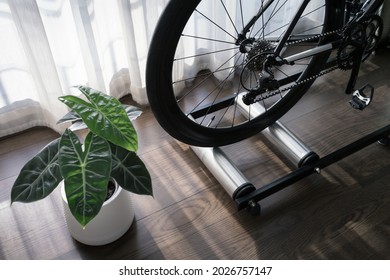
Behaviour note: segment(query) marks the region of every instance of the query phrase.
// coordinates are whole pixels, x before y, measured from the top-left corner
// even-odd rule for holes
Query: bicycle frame
[[[351,6],[356,5],[357,1],[333,1],[329,8],[336,9],[337,19],[324,19],[327,20],[338,20],[342,28],[333,32],[337,32],[330,41],[326,43],[287,57],[282,57],[282,52],[287,42],[295,40],[293,31],[306,8],[311,0],[304,0],[289,24],[287,30],[281,35],[273,52],[268,57],[264,64],[264,68],[262,72],[264,76],[272,75],[272,66],[290,65],[294,65],[296,61],[331,52],[340,46],[345,36],[344,32],[352,25],[359,22],[368,16],[376,13],[385,0],[368,0],[364,2],[356,13],[352,14]],[[259,20],[263,15],[271,6],[274,0],[270,0],[265,3],[262,2],[261,6],[258,12],[243,29],[242,33],[238,36],[237,45],[247,39],[246,35],[257,20]],[[348,83],[346,91],[348,94],[352,92],[355,84],[360,62],[358,62],[352,72],[350,80]],[[325,64],[324,70],[335,66],[337,62],[335,59]],[[261,85],[254,91],[263,92],[268,88]],[[288,79],[279,81],[279,86],[283,86],[288,83]],[[300,73],[293,75],[299,78]],[[306,39],[301,37],[296,40]],[[326,40],[326,38],[322,38],[319,40]],[[309,39],[311,35],[307,35]],[[271,14],[275,13],[272,10]],[[315,39],[317,36],[313,36]]]
[[[300,53],[297,53],[291,56],[280,59],[281,50],[284,44],[293,37],[292,32],[297,22],[308,4],[309,4],[310,0],[305,0],[292,20],[288,29],[280,40],[275,52],[272,56],[273,61],[278,60],[279,65],[286,64],[292,65],[298,60],[315,56],[323,53],[330,52],[338,48],[343,38],[340,34],[326,44],[308,49]],[[366,0],[357,14],[350,18],[350,13],[347,11],[350,4],[348,0],[334,0],[331,6],[332,9],[337,9],[336,18],[330,18],[326,20],[339,21],[343,29],[344,29],[368,15],[376,13],[385,0]],[[191,117],[198,118],[208,113],[212,113],[232,104],[237,96],[233,96],[214,104],[204,106],[195,111],[191,112]],[[270,0],[263,4],[262,4],[257,13],[245,26],[238,37],[237,44],[246,39],[246,35],[254,24],[272,4],[276,0]],[[337,62],[335,58],[324,65],[323,70],[325,70],[335,66]],[[289,83],[289,78],[285,78],[279,81],[281,87]],[[354,83],[349,82],[347,92],[352,87]],[[298,77],[302,74],[300,73],[296,73],[293,78]]]
[[[318,1],[302,0],[298,2],[289,0],[216,1],[210,0],[170,0],[156,28],[148,56],[147,78],[148,82],[148,98],[155,115],[161,125],[173,137],[191,145],[202,146],[231,144],[252,136],[268,127],[291,109],[310,88],[316,79],[338,68],[355,72],[361,61],[368,57],[379,41],[379,35],[383,26],[383,21],[379,16],[372,14],[385,0],[369,0],[350,9],[350,3],[356,4],[358,0],[324,0]],[[237,101],[242,101],[248,107],[257,103],[264,104],[265,111],[249,119],[237,109]]]
[[[261,208],[257,202],[285,188],[314,173],[319,173],[324,168],[368,146],[377,141],[382,141],[388,139],[390,131],[390,124],[361,138],[356,141],[337,150],[329,154],[322,158],[315,158],[306,164],[300,165],[298,169],[272,182],[257,189],[251,184],[229,160],[223,152],[218,148],[208,148],[209,150],[197,147],[191,147],[221,184],[236,203],[238,210],[245,209],[254,214],[259,214]],[[345,23],[339,35],[325,44],[281,59],[278,63],[289,64],[294,64],[295,61],[324,53],[334,50],[339,46],[343,39],[343,31],[368,16],[375,14],[385,0],[367,0],[362,6],[360,11],[350,17],[349,11],[345,11],[346,18],[341,18]],[[298,20],[310,1],[304,1],[291,22],[286,32],[280,40],[278,45],[275,49],[272,59],[274,60],[280,56],[284,45],[292,38],[291,34]],[[253,24],[257,21],[273,1],[269,1],[265,4],[263,4],[256,16],[246,25],[239,37],[241,39],[245,40],[246,34],[250,29]],[[219,110],[222,106],[231,104],[234,99],[227,99],[218,104],[213,104],[205,109],[200,110],[195,114],[202,115],[207,108],[207,112]],[[299,140],[286,138],[289,140],[287,147],[291,147],[295,143],[301,144]],[[335,3],[342,2],[342,7],[348,5],[347,1],[335,1]],[[354,68],[351,76],[357,76]],[[330,63],[325,65],[324,69],[330,66]]]
[[[295,63],[295,61],[330,51],[338,47],[342,38],[340,35],[339,38],[319,47],[316,47],[283,59],[280,63],[289,64]],[[376,13],[385,0],[366,0],[362,6],[360,12],[350,19],[345,18],[337,19],[345,22],[344,29],[369,15]],[[280,40],[274,52],[273,57],[274,60],[280,57],[282,50],[287,41],[292,37],[292,32],[299,19],[310,1],[311,0],[304,0],[297,12],[290,23],[288,28]],[[243,31],[238,38],[243,38],[253,25],[271,5],[274,0],[270,0],[263,4],[254,18],[244,27]],[[345,13],[340,13],[343,7],[348,10],[349,1],[334,1],[336,5],[331,5],[333,8],[338,10],[340,15]],[[327,19],[331,21],[335,19]]]

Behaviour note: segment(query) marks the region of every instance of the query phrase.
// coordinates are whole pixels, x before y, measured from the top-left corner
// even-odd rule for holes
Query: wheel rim
[[[223,82],[213,75],[209,75],[211,68],[208,67],[205,51],[202,56],[179,55],[184,50],[188,53],[188,48],[183,48],[186,44],[181,40],[201,40],[205,42],[205,38],[200,38],[184,33],[193,13],[198,14],[210,23],[205,13],[200,14],[195,10],[200,1],[196,0],[189,1],[171,0],[160,19],[153,36],[149,51],[146,72],[147,92],[150,105],[158,122],[171,136],[190,145],[203,146],[218,146],[230,144],[252,136],[270,125],[288,111],[301,97],[308,89],[312,82],[301,83],[292,90],[284,92],[283,98],[271,106],[266,104],[268,110],[262,116],[244,119],[242,113],[237,110],[236,99],[228,99],[224,103],[230,105],[229,110],[234,113],[229,114],[219,108],[211,110],[207,107],[203,111],[202,119],[190,112],[194,109],[202,107],[202,102],[189,106],[182,101],[192,98],[202,98],[196,91],[202,91],[202,87],[195,87],[196,80],[205,77],[215,83],[219,84],[222,89],[234,94],[238,93],[242,87],[228,87],[228,83],[234,84],[237,80],[232,79],[227,82]],[[319,5],[316,0],[307,2],[317,2],[316,7],[308,5],[309,12],[304,10],[302,20],[320,13],[321,17],[320,23],[306,30],[306,32],[316,34],[316,29],[325,32],[332,30],[340,24],[339,17],[335,17],[336,11],[342,11],[341,5],[331,6],[328,0],[323,0]],[[313,57],[310,64],[303,66],[304,72],[294,77],[291,83],[301,80],[319,72],[329,53]],[[202,67],[186,67],[184,62],[188,58],[199,61],[196,65]],[[238,120],[227,124],[209,113],[223,115],[229,120]],[[225,96],[218,91],[210,89],[206,94],[214,92],[219,102]],[[238,5],[258,2],[258,8],[262,1],[250,0],[246,1],[233,1]],[[232,2],[225,1],[203,0],[201,4],[206,2],[221,5]],[[225,76],[229,68],[220,67],[217,76],[225,71]],[[236,45],[234,40],[235,47],[240,51],[246,43]],[[281,9],[270,6],[268,11],[273,12]],[[276,0],[271,2],[279,4],[288,1]],[[236,73],[240,73],[239,68],[230,67]],[[316,45],[325,41],[316,39],[314,43]],[[305,37],[305,32],[301,31],[298,37]],[[212,44],[222,43],[213,38]],[[230,22],[229,16],[219,16],[226,19]],[[186,45],[195,46],[197,42],[193,42]],[[213,52],[214,57],[223,52]],[[187,93],[180,92],[186,86]],[[205,111],[210,115],[203,119]],[[287,55],[286,48],[280,53]],[[263,1],[263,5],[266,6],[267,1]],[[291,81],[286,77],[284,81]],[[200,85],[207,85],[206,81]],[[191,86],[196,89],[191,91]],[[297,36],[293,38],[297,42]],[[202,60],[207,62],[201,64]],[[283,29],[279,28],[279,33]]]
[[[201,2],[188,21],[180,37],[172,67],[172,91],[176,97],[178,106],[185,116],[194,116],[195,111],[203,114],[196,114],[196,124],[211,129],[218,129],[222,130],[247,124],[256,120],[251,118],[247,119],[239,110],[235,104],[239,93],[243,93],[259,85],[259,78],[262,64],[268,54],[271,54],[281,36],[287,27],[291,17],[296,12],[287,7],[288,1],[274,1],[267,9],[248,33],[247,38],[237,45],[237,34],[243,29],[243,25],[253,16],[254,7],[259,4],[265,6],[268,1],[252,1],[252,3],[245,2],[245,11],[241,1],[238,1],[238,7],[227,6],[224,1],[217,2],[212,0]],[[297,25],[298,30],[294,34],[296,38],[316,35],[322,31],[325,6],[323,2],[315,5],[309,5]],[[306,58],[296,62],[294,66],[285,65],[271,67],[276,80],[284,80],[283,86],[289,87],[301,79],[306,75],[294,76],[292,75],[304,72],[310,61]],[[289,95],[289,91],[287,91],[261,101],[261,105],[272,113],[282,104],[281,99]],[[303,49],[303,44],[292,44],[283,50],[283,56],[291,55]],[[321,24],[305,26],[302,22],[319,17]],[[212,1],[214,9],[221,11],[226,15],[214,17],[209,8]],[[215,105],[224,100],[229,106],[216,110]],[[282,15],[291,15],[280,22]],[[195,23],[200,21],[206,26],[202,27]],[[234,18],[233,11],[240,14]],[[275,27],[270,29],[269,25]]]

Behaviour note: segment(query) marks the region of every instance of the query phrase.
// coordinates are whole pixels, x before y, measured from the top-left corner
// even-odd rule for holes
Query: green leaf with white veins
[[[137,134],[125,110],[122,105],[118,100],[99,91],[83,86],[79,86],[78,88],[87,98],[89,102],[75,96],[70,95],[60,97],[59,99],[78,114],[91,131],[95,134],[106,139],[106,140],[124,148],[130,151],[136,151],[138,147],[137,140]]]
[[[130,105],[124,104],[122,105],[126,112],[130,120],[132,121],[134,120],[142,114],[142,111],[137,107]],[[82,120],[76,112],[72,111],[70,111],[59,120],[58,119],[57,124],[63,124],[61,123],[71,122],[73,123],[78,122],[82,122]]]
[[[99,212],[107,196],[107,187],[111,171],[111,151],[108,142],[104,139],[92,133],[88,134],[85,140],[83,150],[80,142],[76,135],[71,130],[67,129],[61,138],[60,143],[59,160],[61,173],[64,179],[65,191],[69,207],[73,215],[79,223],[83,226],[87,225]]]
[[[25,164],[18,176],[12,188],[11,195],[11,203],[16,201],[23,202],[33,202],[44,198],[50,194],[58,185],[62,180],[58,162],[58,148],[60,137],[50,143],[39,152],[35,157]]]
[[[153,195],[152,184],[150,175],[146,167],[142,161],[135,152],[130,152],[120,147],[110,143],[112,154],[112,170],[111,175],[123,189],[137,194],[146,195]]]

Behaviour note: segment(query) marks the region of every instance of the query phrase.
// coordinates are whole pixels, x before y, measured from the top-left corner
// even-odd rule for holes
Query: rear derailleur
[[[271,71],[269,71],[263,70],[260,75],[258,83],[258,86],[249,90],[247,94],[244,95],[242,101],[243,99],[244,104],[248,105],[248,106],[254,103],[257,96],[258,96],[268,91],[271,91],[279,89],[280,85],[278,81],[274,78],[274,76]]]

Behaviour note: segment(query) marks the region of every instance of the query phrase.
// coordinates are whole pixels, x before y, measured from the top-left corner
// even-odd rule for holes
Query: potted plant
[[[61,137],[51,142],[44,148],[22,168],[12,188],[11,195],[11,204],[15,202],[32,202],[40,200],[46,197],[59,185],[63,185],[62,192],[65,215],[68,227],[73,237],[80,242],[91,245],[100,245],[109,243],[123,235],[128,229],[133,221],[134,215],[129,199],[129,192],[144,195],[152,195],[152,187],[150,174],[142,161],[137,155],[138,143],[137,134],[131,121],[142,113],[139,109],[133,106],[124,107],[118,100],[99,91],[83,86],[77,86],[78,90],[84,95],[85,99],[70,95],[58,98],[72,110],[58,122],[72,121],[74,125],[64,131]],[[88,133],[84,138],[76,135],[75,131],[77,123],[88,129]],[[113,200],[122,201],[122,206],[114,205]]]

